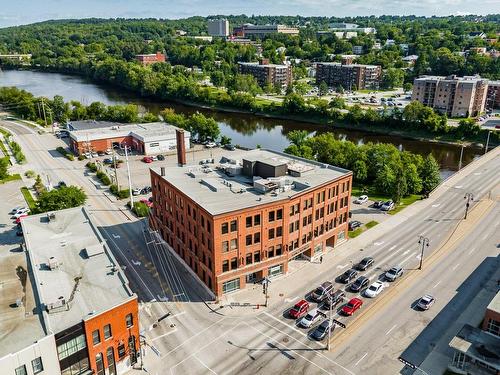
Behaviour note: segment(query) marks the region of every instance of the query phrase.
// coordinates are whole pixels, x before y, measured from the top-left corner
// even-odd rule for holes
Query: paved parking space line
[[[472,248],[468,253],[468,255],[471,255],[476,249],[477,248]]]
[[[169,335],[176,332],[177,330],[177,329],[176,327],[173,331],[166,333],[151,339],[151,341],[154,341]]]
[[[438,281],[433,287],[434,288],[436,288],[441,282],[442,281]]]
[[[292,349],[268,335],[264,332],[245,322],[246,325],[251,328],[258,332],[262,335],[273,341],[278,347],[278,345],[283,347],[287,349],[287,351],[289,351],[300,357],[315,366],[319,369],[328,374],[330,374],[334,375],[334,373],[329,372],[329,371],[303,356],[296,351]]]
[[[307,338],[307,336],[306,334],[295,327],[288,324],[282,321],[270,314],[266,312],[264,312],[265,315],[282,324],[293,330],[303,336]],[[260,317],[256,317],[260,320],[262,320],[258,318]],[[280,330],[277,328],[276,328],[276,329]]]
[[[209,326],[202,330],[196,334],[187,339],[180,344],[178,345],[162,356],[162,358],[164,358],[180,347],[182,346],[192,339],[200,335],[211,328],[215,325],[219,324],[221,322],[225,319],[227,319],[224,317],[219,320],[215,322]],[[235,328],[236,326],[231,329],[231,330]]]
[[[386,333],[385,335],[391,334],[390,333],[393,329],[397,327],[397,324],[394,324]]]
[[[406,258],[401,262],[400,263],[401,267],[404,264],[413,257],[417,255],[417,253],[415,252],[413,253]]]
[[[315,341],[311,341],[314,343],[320,346],[320,348],[316,349],[313,348],[305,343],[303,343],[298,340],[294,337],[280,330],[274,326],[273,326],[262,319],[258,317],[257,318],[257,319],[271,328],[276,330],[282,333],[308,348],[315,351],[317,355],[325,359],[331,363],[341,368],[346,371],[350,374],[355,375],[352,372],[338,363],[332,360],[317,350],[323,350],[324,346],[319,344]]]
[[[200,364],[201,364],[208,370],[212,373],[216,375],[218,374],[210,368],[202,361],[195,355],[194,354],[194,358],[200,362]]]
[[[453,271],[457,269],[460,264],[461,263],[457,263],[452,269]]]
[[[355,366],[357,366],[368,354],[368,352],[364,354],[354,365]]]

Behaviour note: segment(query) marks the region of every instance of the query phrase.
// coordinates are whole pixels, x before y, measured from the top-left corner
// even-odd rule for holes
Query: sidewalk
[[[279,302],[291,303],[295,296],[287,295],[286,291],[290,290],[289,285],[298,283],[306,285],[320,274],[329,272],[333,273],[350,265],[348,258],[354,253],[373,243],[374,241],[387,234],[399,225],[433,204],[449,190],[455,186],[461,179],[491,160],[500,156],[500,146],[474,161],[444,181],[431,193],[429,198],[416,202],[402,211],[363,233],[359,236],[335,247],[335,251],[331,251],[323,255],[323,263],[294,261],[289,264],[289,273],[272,280],[268,303],[273,305]],[[219,305],[224,306],[223,310],[224,314],[251,315],[262,311],[262,306],[265,302],[265,297],[263,293],[261,284],[255,284],[239,291],[222,296],[219,300]],[[245,303],[250,303],[250,306],[234,306]],[[257,309],[256,303],[260,303],[262,305]],[[310,284],[311,290],[317,285]],[[296,274],[301,270],[300,277]]]

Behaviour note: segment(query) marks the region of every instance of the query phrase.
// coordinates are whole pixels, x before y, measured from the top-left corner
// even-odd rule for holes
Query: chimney
[[[184,131],[180,129],[176,129],[176,138],[177,152],[178,162],[179,166],[182,166],[186,164],[186,149],[184,137]]]

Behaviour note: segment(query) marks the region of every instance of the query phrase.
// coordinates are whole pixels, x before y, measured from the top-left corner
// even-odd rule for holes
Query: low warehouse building
[[[134,124],[126,124],[101,121],[86,120],[72,122],[67,125],[70,139],[70,149],[78,155],[90,152],[104,152],[113,148],[123,148],[127,146],[131,149],[143,154],[157,154],[171,151],[176,149],[176,131],[178,128],[172,125],[162,122]],[[190,132],[184,131],[184,138],[186,149],[190,149]]]

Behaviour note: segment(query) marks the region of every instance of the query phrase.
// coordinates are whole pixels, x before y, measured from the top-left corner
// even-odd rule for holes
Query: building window
[[[260,262],[260,252],[255,252],[254,255],[254,261],[255,263]]]
[[[223,234],[227,234],[229,231],[228,223],[226,222],[227,223],[222,223],[221,228],[221,233]]]
[[[96,374],[99,375],[105,375],[104,365],[103,360],[102,353],[97,353],[96,356],[96,367],[97,371]]]
[[[486,331],[493,334],[497,336],[500,336],[500,322],[490,318],[488,321]]]
[[[268,252],[268,258],[270,258],[274,257],[274,246],[270,246],[272,247],[269,247]]]
[[[223,293],[227,293],[240,289],[240,279],[238,278],[232,280],[224,282],[223,285]]]
[[[237,231],[237,220],[233,220],[232,222],[231,220],[230,227],[230,231],[233,232]]]
[[[253,217],[250,216],[246,217],[246,228],[252,227],[252,218]]]
[[[258,215],[254,215],[254,226],[260,225],[261,220],[260,219],[260,214],[256,214]]]
[[[112,335],[111,326],[112,325],[108,324],[104,326],[104,338],[107,339],[111,337]]]
[[[17,367],[15,370],[15,375],[27,375],[27,371],[25,365],[24,365]]]
[[[229,270],[229,262],[228,260],[224,260],[222,264],[222,272],[228,272]]]
[[[229,242],[227,241],[223,241],[222,244],[222,252],[228,252],[229,250]]]
[[[252,254],[247,254],[246,257],[246,265],[252,264],[253,263],[252,260]]]
[[[127,314],[126,319],[126,327],[128,328],[132,326],[133,326],[133,316],[130,312],[130,314]]]
[[[268,214],[268,220],[269,222],[273,222],[275,219],[275,211],[270,211]]]
[[[237,239],[231,239],[230,244],[230,250],[234,250],[237,249]]]
[[[269,229],[268,233],[268,237],[269,239],[273,239],[275,236],[275,230],[276,229],[272,228],[270,229]]]
[[[246,238],[246,244],[247,246],[252,245],[252,235],[247,235]]]
[[[85,337],[82,333],[82,335],[76,337],[67,342],[62,344],[57,347],[58,355],[58,357],[60,361],[69,356],[81,350],[86,348],[86,342]]]
[[[100,342],[100,334],[99,330],[94,330],[92,333],[92,337],[93,345],[99,344]]]
[[[35,374],[37,374],[43,371],[43,365],[41,357],[38,357],[31,361],[34,375]]]
[[[125,356],[125,345],[122,343],[123,344],[119,344],[117,348],[118,349],[118,353],[120,359],[121,358]]]
[[[237,269],[237,258],[235,257],[231,259],[231,270]]]
[[[258,232],[254,234],[254,244],[256,244],[260,243],[260,232]]]
[[[276,218],[277,220],[281,220],[283,217],[283,209],[278,209],[276,212]]]
[[[114,351],[113,347],[108,347],[106,353],[108,368],[108,374],[111,375],[116,375],[116,367],[115,362]]]

